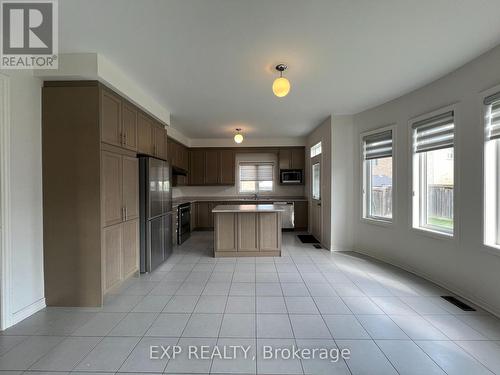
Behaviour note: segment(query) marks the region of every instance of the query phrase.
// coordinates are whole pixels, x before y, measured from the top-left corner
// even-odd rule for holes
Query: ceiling
[[[500,0],[308,0],[60,0],[60,52],[98,52],[120,67],[146,91],[171,111],[173,126],[191,138],[216,138],[230,136],[234,128],[241,127],[249,138],[303,137],[330,114],[351,114],[378,105],[419,87],[453,70],[500,43]],[[284,75],[291,80],[292,90],[286,98],[274,98],[271,89],[272,82],[277,75],[273,67],[280,62],[288,63],[289,69]]]

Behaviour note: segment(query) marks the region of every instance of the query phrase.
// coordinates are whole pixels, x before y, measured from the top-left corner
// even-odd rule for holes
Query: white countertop
[[[231,213],[252,212],[283,212],[285,209],[281,205],[267,204],[242,204],[240,205],[219,205],[215,207],[212,211],[214,213]]]

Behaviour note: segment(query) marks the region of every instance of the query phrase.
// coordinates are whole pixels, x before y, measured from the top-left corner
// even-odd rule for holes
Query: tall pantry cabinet
[[[148,149],[148,155],[162,157],[166,152],[166,131],[134,105],[96,81],[44,82],[42,94],[42,137],[45,293],[48,306],[101,306],[104,295],[138,270],[139,262],[139,177],[137,153],[140,146]],[[147,139],[140,139],[139,122],[146,118],[151,125]]]

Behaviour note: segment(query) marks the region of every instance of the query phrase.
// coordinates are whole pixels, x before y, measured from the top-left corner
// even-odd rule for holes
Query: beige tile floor
[[[155,272],[132,279],[107,297],[103,309],[47,308],[0,334],[0,375],[30,372],[63,374],[78,373],[261,374],[459,374],[469,375],[500,373],[500,320],[480,309],[475,312],[464,312],[438,297],[449,292],[423,279],[394,267],[354,253],[330,253],[299,242],[293,233],[284,233],[282,258],[239,258],[215,259],[210,257],[212,234],[208,232],[197,232]],[[189,345],[247,345],[251,347],[249,357],[232,360],[210,359],[188,360],[185,351],[175,359],[149,360],[149,350],[152,345],[177,345],[185,348]],[[349,348],[351,359],[332,362],[320,359],[264,359],[262,353],[264,344],[275,347],[324,348]]]

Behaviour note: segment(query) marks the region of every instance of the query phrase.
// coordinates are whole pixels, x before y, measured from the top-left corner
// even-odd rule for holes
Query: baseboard
[[[29,317],[30,316],[46,307],[46,303],[45,298],[42,298],[37,301],[12,314],[10,321],[10,326],[14,325]]]
[[[364,255],[383,262],[397,267],[414,274],[429,281],[434,283],[439,286],[450,291],[454,294],[477,306],[494,315],[500,318],[500,310],[497,309],[481,299],[470,295],[466,292],[462,290],[458,287],[447,283],[433,277],[425,273],[415,269],[408,265],[401,264],[385,257],[381,256],[374,255],[365,251],[358,249],[356,249],[351,251],[353,251]]]

